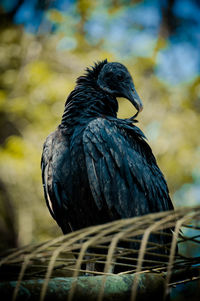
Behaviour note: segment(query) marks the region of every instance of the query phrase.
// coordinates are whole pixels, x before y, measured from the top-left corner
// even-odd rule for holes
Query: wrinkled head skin
[[[121,64],[116,62],[111,62],[113,63],[106,63],[102,68],[99,74],[97,82],[99,86],[101,89],[115,97],[123,97],[129,100],[134,106],[138,112],[141,112],[143,108],[142,102],[140,98],[135,89],[135,87],[131,76],[129,72],[125,66]]]

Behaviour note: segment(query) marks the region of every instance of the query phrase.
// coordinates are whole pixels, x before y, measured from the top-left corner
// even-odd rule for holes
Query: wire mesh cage
[[[199,269],[200,261],[199,253],[200,239],[200,206],[198,207],[182,208],[175,211],[156,213],[134,218],[118,220],[113,222],[83,229],[41,244],[29,245],[19,249],[9,251],[1,256],[0,269],[0,293],[7,300],[24,300],[28,295],[30,300],[84,300],[146,300],[147,296],[163,300],[167,298],[170,287],[200,279]],[[160,241],[166,242],[161,244]]]

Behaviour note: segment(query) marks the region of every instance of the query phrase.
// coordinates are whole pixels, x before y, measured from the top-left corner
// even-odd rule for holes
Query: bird
[[[137,92],[131,75],[126,66],[118,62],[109,62],[105,59],[86,69],[84,74],[78,78],[74,89],[69,95],[66,101],[61,121],[56,130],[48,136],[44,144],[41,163],[43,187],[47,206],[52,216],[65,234],[83,228],[126,218],[140,216],[151,213],[173,210],[173,206],[166,181],[163,174],[158,166],[155,158],[144,134],[136,124],[136,118],[143,108],[142,102]],[[118,107],[117,97],[123,97],[130,101],[135,108],[137,112],[132,118],[121,119],[117,117]]]

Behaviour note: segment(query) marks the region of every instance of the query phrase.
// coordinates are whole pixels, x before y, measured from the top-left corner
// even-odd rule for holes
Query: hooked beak
[[[135,89],[134,85],[132,85],[130,89],[127,91],[126,96],[127,99],[130,100],[130,101],[134,106],[137,110],[139,112],[141,112],[143,109],[143,105],[141,100]]]

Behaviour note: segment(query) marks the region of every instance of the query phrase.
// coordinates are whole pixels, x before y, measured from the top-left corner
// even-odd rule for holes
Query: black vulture
[[[131,75],[125,66],[117,62],[108,62],[104,60],[87,69],[85,74],[77,79],[75,89],[71,92],[66,101],[61,123],[54,132],[48,136],[44,145],[42,157],[42,175],[45,197],[49,211],[64,233],[90,226],[108,222],[119,219],[144,215],[150,213],[159,212],[173,209],[166,182],[163,175],[158,166],[155,158],[150,147],[147,143],[144,134],[135,124],[135,116],[128,119],[117,119],[118,103],[116,97],[123,97],[129,100],[138,111],[143,109],[142,103],[136,91]]]

